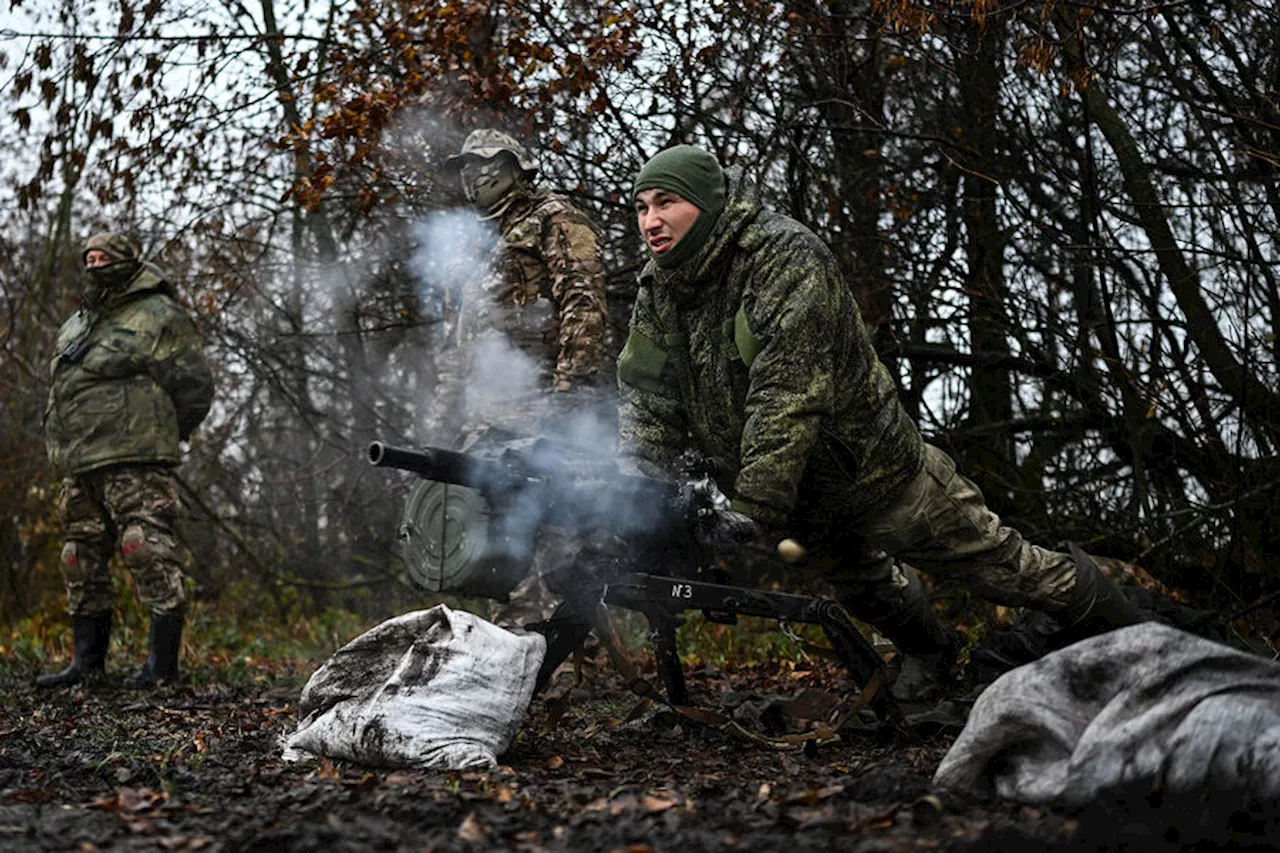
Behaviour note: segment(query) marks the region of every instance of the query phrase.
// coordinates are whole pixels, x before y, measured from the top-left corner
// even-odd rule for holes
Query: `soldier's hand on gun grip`
[[[762,532],[758,525],[747,515],[731,509],[709,509],[698,519],[698,537],[703,544],[715,550],[728,550],[752,543],[762,538]]]

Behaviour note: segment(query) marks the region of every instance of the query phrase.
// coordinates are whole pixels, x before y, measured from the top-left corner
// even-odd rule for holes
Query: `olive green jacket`
[[[764,525],[784,526],[813,535],[834,534],[897,494],[922,466],[923,440],[899,401],[893,380],[876,356],[853,295],[828,248],[812,232],[791,218],[760,209],[752,185],[730,178],[730,197],[701,253],[674,271],[662,271],[651,261],[642,272],[628,339],[619,361],[620,449],[644,467],[668,468],[682,450],[690,447],[724,462],[734,506]]]
[[[194,322],[174,300],[172,288],[155,268],[144,264],[126,288],[94,311],[78,310],[61,327],[51,365],[52,381],[45,416],[46,447],[52,465],[62,475],[74,475],[110,465],[142,463],[176,464],[180,461],[179,444],[198,426],[209,410],[213,395],[213,381]]]

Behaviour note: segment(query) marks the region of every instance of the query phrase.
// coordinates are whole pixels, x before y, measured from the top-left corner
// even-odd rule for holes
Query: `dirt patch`
[[[946,732],[893,738],[861,732],[815,748],[782,751],[690,723],[669,712],[642,709],[605,666],[573,691],[568,707],[539,700],[503,765],[489,772],[385,771],[325,762],[282,763],[277,740],[295,726],[294,703],[309,667],[297,675],[229,686],[216,683],[217,673],[194,673],[193,683],[142,695],[119,688],[121,673],[90,689],[37,693],[28,674],[6,675],[0,684],[7,697],[0,711],[0,850],[99,851],[147,850],[264,851],[589,850],[635,853],[693,850],[857,850],[1098,849],[1099,832],[1111,842],[1128,834],[1148,842],[1130,849],[1176,848],[1187,838],[1166,838],[1162,827],[1134,826],[1100,815],[1092,825],[1080,817],[933,791],[928,780],[952,738]],[[709,669],[691,677],[694,695],[707,704],[747,692],[805,697],[808,708],[839,676],[820,667],[808,672],[766,667],[726,672]]]

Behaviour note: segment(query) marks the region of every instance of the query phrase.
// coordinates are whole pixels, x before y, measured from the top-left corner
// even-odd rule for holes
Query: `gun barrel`
[[[484,490],[508,490],[528,483],[528,478],[520,476],[497,462],[446,449],[430,447],[417,450],[390,445],[380,441],[373,441],[368,448],[368,460],[373,466],[394,468],[412,472],[423,478]]]
[[[659,538],[684,524],[683,514],[674,506],[679,493],[674,483],[618,473],[615,463],[590,465],[586,470],[563,464],[553,455],[503,453],[501,457],[487,457],[433,447],[411,449],[374,441],[369,445],[367,458],[371,465],[408,471],[425,479],[477,489],[493,502],[502,503],[515,499],[538,505],[546,522],[575,529],[605,528],[621,535],[649,534]]]

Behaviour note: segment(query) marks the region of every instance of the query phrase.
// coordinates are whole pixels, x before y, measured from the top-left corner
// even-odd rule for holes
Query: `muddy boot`
[[[1120,588],[1103,573],[1095,560],[1073,543],[1068,543],[1071,556],[1077,568],[1077,580],[1071,591],[1072,601],[1065,610],[1053,612],[1053,616],[1066,627],[1054,638],[1053,644],[1057,649],[1098,634],[1146,621],[1141,612],[1123,593]]]
[[[37,685],[43,688],[59,688],[73,685],[103,672],[111,628],[112,612],[94,616],[72,616],[73,638],[73,658],[69,666],[60,672],[40,675],[36,679]]]
[[[125,687],[137,689],[150,689],[161,682],[172,684],[177,680],[179,672],[179,655],[184,616],[180,610],[176,613],[151,615],[148,657],[140,669],[132,676],[125,679]]]
[[[875,611],[859,606],[859,602],[842,597],[841,601],[850,613],[870,623],[882,634],[893,642],[902,655],[902,665],[891,689],[894,698],[902,702],[926,702],[941,698],[953,682],[956,671],[957,656],[962,644],[958,633],[941,626],[916,573],[909,566],[899,566],[908,578],[908,585],[899,591],[899,602],[893,607],[873,606]]]

